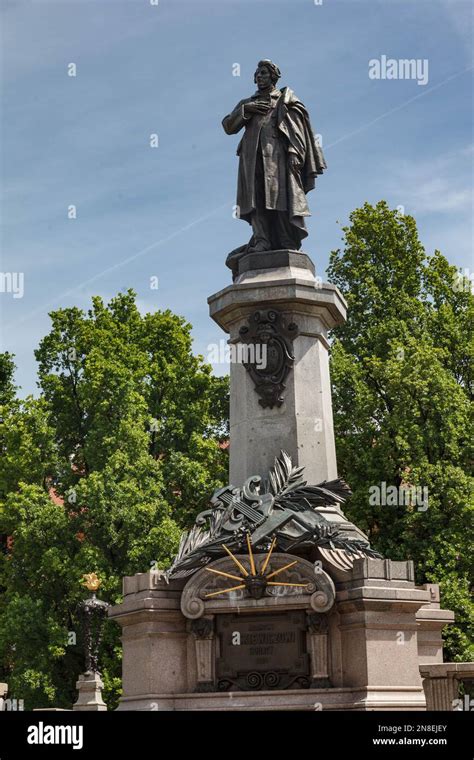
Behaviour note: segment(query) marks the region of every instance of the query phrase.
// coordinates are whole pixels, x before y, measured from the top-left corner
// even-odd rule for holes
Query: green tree
[[[334,332],[331,360],[334,412],[339,470],[355,491],[347,512],[368,534],[374,546],[391,559],[414,559],[418,582],[440,583],[443,604],[456,612],[456,624],[446,629],[447,656],[456,660],[472,660],[473,608],[469,590],[473,575],[472,430],[470,419],[473,389],[472,365],[474,301],[469,282],[437,251],[429,257],[419,241],[415,220],[390,209],[384,201],[374,206],[367,204],[351,213],[349,226],[343,228],[344,249],[331,252],[328,278],[341,289],[348,302],[348,321]],[[377,503],[377,489],[383,483],[401,490],[403,497],[395,505]],[[409,487],[427,488],[427,505],[407,498]]]
[[[8,353],[0,353],[0,407],[12,401],[15,395],[15,387],[13,383],[14,367],[13,357]]]
[[[82,574],[94,571],[104,580],[100,596],[113,604],[120,599],[122,576],[145,571],[154,563],[164,568],[173,556],[182,527],[206,505],[209,494],[226,480],[226,455],[218,441],[227,434],[227,379],[213,377],[209,366],[192,353],[191,326],[170,311],[140,315],[132,291],[115,297],[107,306],[97,297],[87,315],[75,307],[51,313],[52,327],[36,352],[39,368],[40,398],[20,401],[10,395],[3,409],[3,455],[0,470],[0,534],[12,537],[12,548],[2,554],[0,568],[0,675],[9,682],[11,696],[24,699],[26,708],[49,705],[69,706],[74,699],[75,680],[84,667],[78,603],[87,594],[81,586]],[[120,650],[118,625],[107,621],[101,655],[106,700],[115,706],[120,686]]]

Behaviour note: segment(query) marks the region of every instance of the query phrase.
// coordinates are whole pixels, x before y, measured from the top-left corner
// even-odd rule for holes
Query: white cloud
[[[472,146],[452,153],[448,153],[434,159],[426,160],[415,163],[406,161],[398,162],[390,167],[386,176],[392,177],[390,191],[396,193],[408,213],[414,214],[458,212],[464,212],[472,206],[473,196],[469,170],[470,163],[469,154],[472,154]]]

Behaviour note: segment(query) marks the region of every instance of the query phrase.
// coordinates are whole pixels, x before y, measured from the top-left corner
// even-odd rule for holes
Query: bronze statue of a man
[[[246,253],[272,251],[284,249],[300,250],[302,240],[307,234],[304,218],[310,215],[305,194],[314,188],[316,176],[323,173],[326,166],[323,154],[314,137],[307,110],[289,87],[279,89],[275,86],[281,75],[279,68],[269,59],[259,61],[254,77],[258,89],[254,95],[240,101],[231,113],[224,118],[222,123],[226,134],[236,134],[244,127],[245,131],[237,149],[239,160],[237,199],[237,215],[252,225],[253,234],[248,244],[229,253],[227,264],[235,272],[239,258]]]

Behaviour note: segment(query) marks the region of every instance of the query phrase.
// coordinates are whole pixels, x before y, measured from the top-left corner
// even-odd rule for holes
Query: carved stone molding
[[[210,692],[214,691],[215,669],[214,664],[215,660],[214,647],[214,618],[202,617],[191,621],[190,627],[194,637],[197,673],[197,684],[195,690],[197,692]]]
[[[213,634],[213,619],[201,617],[196,619],[192,620],[191,625],[191,629],[196,639],[203,639],[212,638]]]
[[[298,334],[298,326],[293,322],[287,323],[280,312],[276,309],[261,309],[256,311],[250,316],[248,326],[242,326],[239,331],[240,338],[243,343],[256,346],[261,346],[264,350],[265,366],[259,366],[259,361],[243,362],[254,383],[256,391],[260,397],[259,403],[263,408],[283,405],[283,392],[285,388],[285,381],[294,363],[292,342]]]
[[[237,580],[231,580],[222,575],[210,571],[215,570],[235,576],[240,576],[238,568],[230,557],[218,559],[191,576],[184,588],[181,599],[181,610],[184,616],[193,620],[219,613],[228,613],[245,610],[283,610],[301,609],[317,613],[324,613],[331,609],[335,600],[335,586],[329,575],[322,570],[315,571],[313,564],[304,559],[283,553],[274,553],[265,571],[266,577],[287,565],[292,565],[270,579],[274,582],[280,580],[283,585],[266,585],[261,598],[254,598],[246,587],[229,593],[224,593],[226,589],[240,585]],[[237,555],[236,560],[251,574],[249,555]],[[255,564],[258,572],[266,558],[266,554],[255,555]],[[222,588],[223,594],[214,594]],[[284,585],[286,583],[298,585]]]
[[[314,613],[309,613],[307,616],[307,621],[308,631],[312,633],[320,635],[327,634],[328,630],[328,620],[326,614]]]
[[[308,647],[310,656],[311,670],[311,688],[327,688],[331,686],[329,678],[328,636],[328,619],[326,614],[314,613],[307,614],[308,640]]]

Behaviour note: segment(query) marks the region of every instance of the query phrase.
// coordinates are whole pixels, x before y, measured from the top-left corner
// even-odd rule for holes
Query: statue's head
[[[259,60],[254,76],[254,82],[256,83],[259,90],[265,90],[275,85],[281,76],[281,73],[277,65],[268,59]]]

